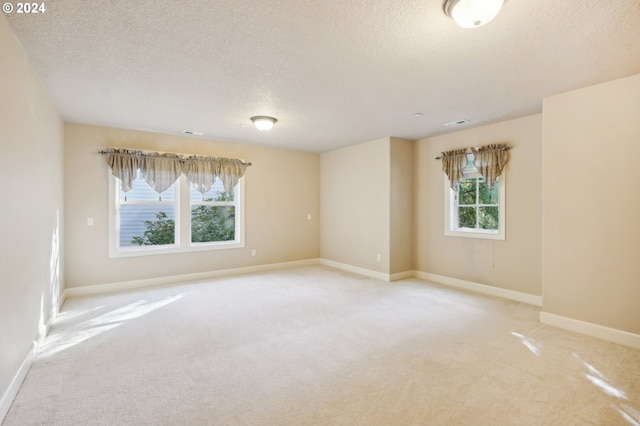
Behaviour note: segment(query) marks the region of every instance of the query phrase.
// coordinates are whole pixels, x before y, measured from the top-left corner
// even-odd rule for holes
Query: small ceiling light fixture
[[[493,20],[499,13],[503,5],[505,0],[445,0],[444,7],[445,14],[453,19],[460,27],[467,28],[473,28],[481,26]]]
[[[256,128],[261,131],[268,131],[273,128],[277,121],[277,119],[273,117],[267,116],[255,116],[250,118]]]

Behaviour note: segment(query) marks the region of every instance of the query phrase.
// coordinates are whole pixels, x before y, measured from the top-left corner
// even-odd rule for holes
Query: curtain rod
[[[146,155],[151,153],[166,154],[173,154],[186,157],[192,156],[201,157],[209,157],[226,159],[228,157],[222,157],[210,156],[195,154],[180,153],[160,151],[148,151],[139,149],[131,148],[109,148],[98,151],[98,153],[103,155],[107,154],[122,155],[129,155],[122,153],[112,153],[107,150],[114,149],[123,149],[132,151],[136,151]],[[244,160],[239,160],[243,165],[248,166],[252,166],[252,163],[248,163],[243,161]]]
[[[492,151],[507,151],[512,149],[514,147],[510,146],[506,146],[506,147],[495,149]],[[440,160],[444,157],[440,156],[438,156],[433,159],[437,160]],[[465,155],[471,153],[469,152],[465,152]],[[468,151],[469,149],[470,148],[466,148],[465,151]]]

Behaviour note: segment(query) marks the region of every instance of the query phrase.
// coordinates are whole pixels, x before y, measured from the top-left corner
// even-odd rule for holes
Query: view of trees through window
[[[224,191],[216,191],[215,197],[208,197],[191,207],[191,242],[198,243],[221,241],[233,241],[235,237],[235,206],[211,205],[212,203],[234,201],[234,194]],[[139,246],[156,245],[169,245],[175,243],[175,220],[169,217],[165,211],[156,212],[154,220],[144,220],[145,231],[142,235],[132,237],[131,244]]]
[[[191,241],[195,243],[211,242],[216,241],[233,241],[235,238],[235,206],[206,205],[207,202],[225,202],[234,200],[234,193],[229,193],[225,191],[217,191],[215,198],[206,198],[203,204],[197,205],[192,205],[191,212]]]
[[[143,236],[134,236],[131,241],[131,244],[140,246],[147,245],[161,245],[174,244],[175,240],[175,220],[168,218],[167,213],[163,211],[156,213],[156,219],[152,221],[150,220],[144,221],[145,229]]]
[[[494,188],[490,190],[487,186],[482,177],[477,177],[473,178],[464,178],[459,183],[457,208],[458,206],[458,227],[463,228],[497,230],[499,225],[498,188],[499,182],[495,183]]]

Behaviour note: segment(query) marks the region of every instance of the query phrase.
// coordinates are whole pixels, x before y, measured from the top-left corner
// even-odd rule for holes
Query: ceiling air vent
[[[188,135],[197,136],[203,136],[204,134],[203,132],[187,130],[185,130],[181,133]]]
[[[465,119],[460,119],[462,120],[452,121],[454,122],[445,123],[444,126],[448,127],[464,125],[469,123],[469,120]]]

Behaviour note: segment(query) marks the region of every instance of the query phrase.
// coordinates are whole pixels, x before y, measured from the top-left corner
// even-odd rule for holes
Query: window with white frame
[[[117,235],[117,249],[125,249],[147,247],[178,247],[180,240],[176,236],[175,224],[177,215],[179,216],[178,202],[180,193],[179,185],[173,184],[160,195],[151,188],[140,176],[140,170],[138,176],[132,183],[132,189],[126,193],[119,189],[116,194],[117,198],[115,205],[115,231]],[[120,180],[113,177],[116,181],[116,187],[120,189]]]
[[[457,191],[451,188],[449,180],[445,178],[444,200],[445,208],[445,235],[452,236],[505,240],[505,178],[503,173],[495,182],[493,188],[489,188],[483,178],[474,165],[473,160],[473,154],[467,154],[468,161],[466,166],[462,171],[462,177],[457,184]]]
[[[119,257],[244,247],[243,228],[243,201],[244,178],[241,178],[231,192],[225,191],[222,181],[217,178],[210,190],[203,194],[194,189],[185,175],[181,175],[171,187],[159,194],[153,189],[139,176],[132,182],[132,189],[125,193],[121,188],[120,179],[110,176],[110,223],[110,257]]]
[[[238,191],[237,189],[229,193],[224,188],[221,180],[217,178],[210,190],[203,194],[198,191],[192,186],[190,188],[190,216],[191,220],[190,231],[190,240],[192,244],[226,243],[235,241],[236,235],[241,232],[238,221],[236,220],[238,204],[236,198]]]

